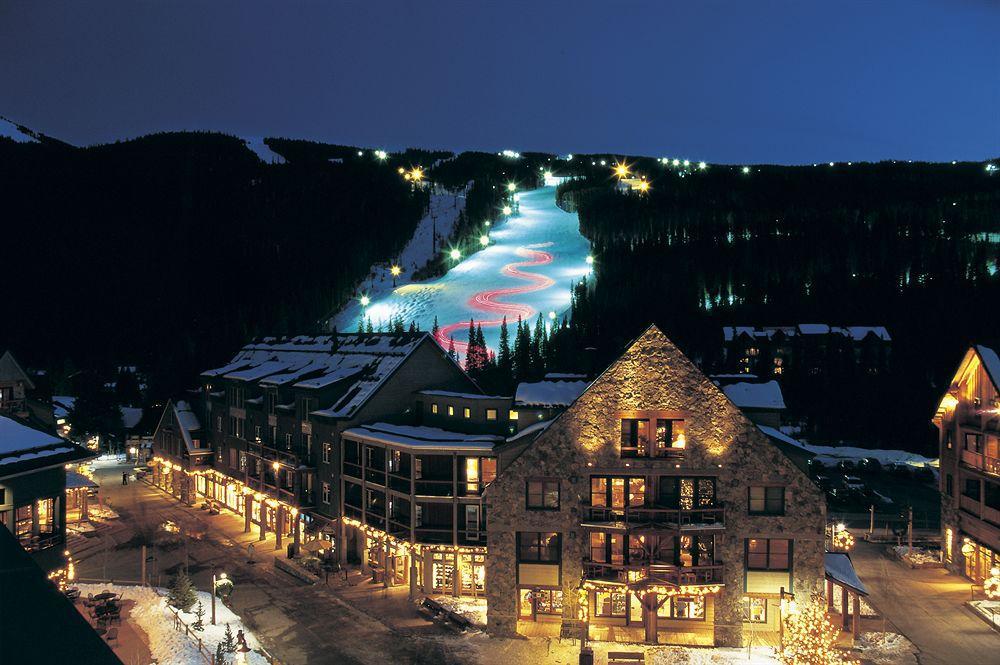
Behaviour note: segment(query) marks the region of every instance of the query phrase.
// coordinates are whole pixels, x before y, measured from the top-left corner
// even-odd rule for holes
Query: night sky
[[[0,115],[79,146],[163,130],[210,129],[241,135],[289,136],[393,149],[405,147],[570,152],[606,151],[735,163],[902,159],[982,159],[1000,155],[1000,3],[990,0],[830,2],[433,2],[272,3],[269,9],[255,2],[41,2],[0,0]]]

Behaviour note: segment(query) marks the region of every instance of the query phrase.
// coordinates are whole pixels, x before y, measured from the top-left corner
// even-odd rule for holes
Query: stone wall
[[[562,573],[565,633],[575,630],[578,613],[576,588],[580,585],[587,533],[579,527],[582,507],[589,504],[589,477],[593,473],[717,476],[717,500],[725,505],[726,533],[716,538],[716,551],[725,566],[725,588],[716,599],[715,642],[720,645],[742,644],[741,604],[744,586],[744,541],[750,537],[794,538],[793,579],[795,596],[805,599],[823,588],[825,504],[821,491],[750,422],[659,330],[652,326],[565,412],[501,473],[485,493],[490,548],[487,561],[488,629],[493,634],[508,634],[516,630],[517,609],[515,533],[519,531],[558,531],[563,534]],[[675,411],[685,413],[686,447],[682,459],[621,459],[619,450],[620,428],[619,412],[631,410]],[[786,514],[780,517],[750,516],[747,509],[749,484],[777,483],[786,487]],[[525,508],[525,481],[532,477],[559,477],[562,498],[559,511],[530,511]]]

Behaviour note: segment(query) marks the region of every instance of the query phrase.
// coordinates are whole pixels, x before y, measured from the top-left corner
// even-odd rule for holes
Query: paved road
[[[131,532],[117,538],[119,544],[97,549],[77,564],[78,577],[138,581],[141,561],[139,538],[127,538],[136,533],[154,533],[167,519],[178,525],[185,534],[206,534],[199,538],[189,536],[173,546],[152,548],[155,561],[150,562],[150,575],[161,575],[163,584],[185,559],[197,588],[210,589],[212,569],[226,571],[236,582],[230,604],[266,647],[282,664],[339,663],[349,664],[388,663],[461,663],[460,644],[398,632],[338,599],[331,590],[308,585],[274,569],[267,554],[273,549],[273,539],[258,545],[259,563],[248,565],[245,544],[253,537],[242,533],[237,521],[228,515],[212,516],[187,508],[146,483],[134,482],[124,488],[120,482],[122,466],[97,469],[102,495],[120,513],[122,523],[130,525]]]
[[[1000,663],[1000,635],[962,605],[970,596],[969,581],[939,569],[910,569],[899,562],[882,555],[883,547],[860,541],[852,555],[852,562],[871,595],[872,604],[920,650],[917,657],[921,665],[939,665]]]

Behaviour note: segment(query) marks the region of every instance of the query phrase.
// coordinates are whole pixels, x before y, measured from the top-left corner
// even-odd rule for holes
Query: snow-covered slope
[[[436,316],[442,328],[456,324],[454,336],[457,343],[465,340],[464,326],[471,318],[483,323],[486,343],[496,349],[499,335],[498,323],[504,311],[520,311],[527,319],[539,313],[564,312],[570,304],[570,285],[591,271],[586,259],[590,251],[589,241],[580,234],[577,215],[563,211],[555,203],[555,187],[544,187],[521,194],[519,214],[496,226],[490,234],[492,244],[459,263],[442,277],[422,283],[409,283],[404,279],[397,281],[398,287],[391,290],[391,277],[378,279],[370,292],[367,283],[363,290],[372,300],[367,312],[375,327],[399,315],[405,322],[416,321],[422,330],[429,330]],[[339,330],[352,330],[357,327],[362,308],[355,299],[335,318]],[[516,322],[516,314],[507,318],[512,324]]]
[[[282,156],[272,150],[264,141],[264,137],[243,137],[243,139],[249,149],[253,151],[263,162],[270,164],[280,164],[286,161]]]
[[[4,137],[12,139],[13,141],[22,143],[39,142],[36,137],[18,128],[15,124],[0,116],[0,137]]]

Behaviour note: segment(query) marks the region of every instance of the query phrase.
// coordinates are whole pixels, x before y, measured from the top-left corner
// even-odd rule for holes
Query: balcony
[[[644,582],[652,584],[667,584],[676,586],[692,585],[722,584],[724,579],[724,568],[722,564],[688,567],[656,562],[648,563],[612,564],[588,561],[583,561],[585,579],[595,581],[615,582],[632,584]]]
[[[36,552],[63,544],[65,540],[64,534],[59,533],[54,534],[45,534],[26,537],[21,537],[21,543],[24,549],[29,552]]]
[[[961,461],[965,466],[993,475],[1000,476],[1000,458],[998,458],[968,450],[961,450]]]
[[[960,507],[962,510],[978,517],[981,513],[979,500],[965,495],[960,495]]]
[[[724,529],[724,508],[720,506],[686,509],[651,506],[616,508],[584,506],[584,520],[602,525],[612,524],[619,525],[627,529],[668,530]]]

